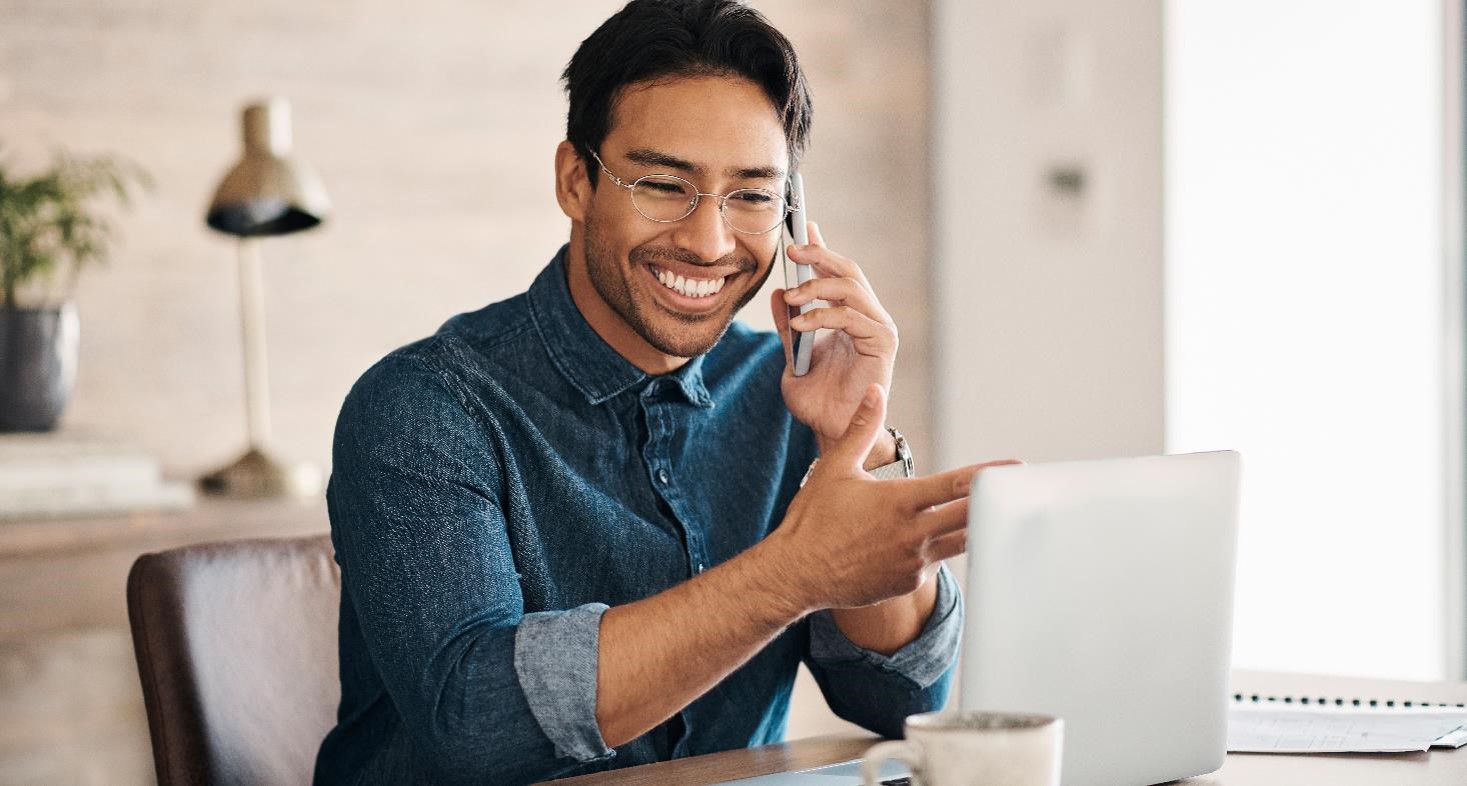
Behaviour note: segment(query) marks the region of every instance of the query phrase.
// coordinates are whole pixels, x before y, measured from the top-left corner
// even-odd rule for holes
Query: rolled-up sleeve
[[[946,702],[960,644],[963,619],[962,595],[945,564],[937,574],[937,594],[932,613],[916,638],[890,656],[854,645],[840,630],[828,609],[810,615],[810,649],[805,660],[832,710],[843,719],[888,737],[901,737],[903,719],[908,715],[942,709]]]
[[[602,759],[612,755],[601,735],[595,712],[597,685],[600,619],[608,608],[605,604],[587,604],[565,612],[544,612],[525,615],[519,624],[515,645],[515,671],[528,696],[531,711],[552,743],[558,756],[584,762]]]
[[[602,739],[595,717],[599,621],[606,607],[600,604],[527,614],[503,512],[501,463],[493,447],[495,424],[470,411],[451,382],[415,358],[390,356],[367,373],[347,397],[334,441],[334,465],[328,496],[344,595],[358,621],[369,657],[412,744],[411,758],[430,769],[438,782],[521,783],[552,777],[582,764],[615,756]]]

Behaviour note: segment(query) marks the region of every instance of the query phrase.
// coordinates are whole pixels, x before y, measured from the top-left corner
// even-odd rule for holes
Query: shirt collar
[[[573,301],[566,278],[567,245],[562,246],[550,263],[536,278],[527,293],[530,314],[547,353],[558,370],[592,405],[598,405],[630,389],[637,387],[651,377],[626,360],[602,339],[587,322]],[[707,408],[714,405],[704,384],[701,370],[703,359],[701,355],[661,378],[669,381],[654,386],[676,388],[693,404]]]

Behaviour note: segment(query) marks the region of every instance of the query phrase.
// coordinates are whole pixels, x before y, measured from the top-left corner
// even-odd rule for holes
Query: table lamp
[[[291,154],[290,107],[285,99],[273,98],[248,105],[243,111],[243,156],[218,185],[205,218],[209,227],[239,238],[238,271],[245,382],[248,448],[236,461],[200,479],[200,487],[206,492],[230,496],[253,497],[309,496],[321,492],[321,472],[310,464],[287,463],[270,455],[266,448],[271,429],[265,340],[260,238],[288,234],[315,227],[327,217],[330,207],[323,184],[310,168]]]

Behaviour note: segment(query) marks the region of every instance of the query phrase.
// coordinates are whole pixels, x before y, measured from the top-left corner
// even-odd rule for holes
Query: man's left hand
[[[786,247],[792,262],[811,265],[817,277],[790,290],[775,290],[771,303],[774,320],[785,349],[786,367],[781,386],[785,402],[794,417],[813,429],[822,454],[844,433],[871,382],[890,390],[899,335],[893,319],[881,305],[866,276],[854,262],[829,250],[815,222],[808,223],[810,244]],[[789,328],[802,332],[830,329],[816,338],[808,374],[798,377],[793,375]],[[789,318],[790,309],[818,299],[829,304]],[[878,444],[877,451],[890,452],[889,437]]]

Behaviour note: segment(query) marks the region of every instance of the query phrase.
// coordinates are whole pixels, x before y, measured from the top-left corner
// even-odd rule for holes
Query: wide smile
[[[706,312],[715,309],[722,300],[721,293],[729,280],[736,277],[737,273],[716,277],[694,277],[675,273],[669,270],[650,264],[645,267],[655,281],[664,301],[676,310],[686,312]]]

